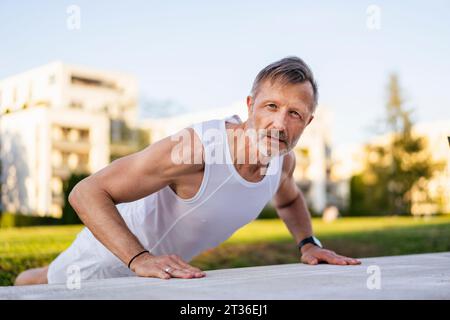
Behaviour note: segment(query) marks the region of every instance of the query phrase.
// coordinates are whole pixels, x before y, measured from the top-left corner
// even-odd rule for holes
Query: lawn
[[[358,257],[396,255],[429,252],[450,251],[450,215],[422,219],[417,219],[410,217],[366,217],[344,218],[328,224],[316,218],[312,220],[315,232],[325,246],[342,254]],[[288,263],[293,263],[299,261],[299,255],[291,236],[281,220],[276,219],[256,220],[239,230],[229,239],[218,247],[202,253],[193,260],[192,264],[206,270],[225,268]],[[53,226],[0,229],[0,285],[11,285],[19,272],[27,268],[42,266],[47,264],[71,243],[83,226],[75,225],[73,226]]]

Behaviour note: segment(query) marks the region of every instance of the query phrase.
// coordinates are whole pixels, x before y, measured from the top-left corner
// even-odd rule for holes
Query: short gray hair
[[[314,98],[312,109],[314,112],[318,103],[318,88],[312,72],[309,66],[301,59],[295,56],[290,56],[284,58],[269,65],[262,69],[255,78],[251,91],[251,96],[255,96],[262,82],[266,80],[270,80],[272,84],[276,81],[280,81],[284,84],[296,84],[308,81],[311,83],[313,90],[313,100]]]

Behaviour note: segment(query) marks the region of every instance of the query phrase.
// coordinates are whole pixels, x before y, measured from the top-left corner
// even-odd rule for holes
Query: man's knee
[[[47,276],[48,266],[45,267],[37,268],[26,270],[19,274],[15,280],[14,284],[15,286],[26,285],[43,284],[47,284]]]

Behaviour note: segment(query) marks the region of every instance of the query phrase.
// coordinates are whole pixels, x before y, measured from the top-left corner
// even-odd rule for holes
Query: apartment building
[[[63,182],[74,172],[89,174],[96,171],[109,164],[113,152],[123,155],[132,152],[129,145],[119,143],[125,140],[123,136],[124,128],[133,128],[137,111],[137,84],[135,79],[129,75],[54,62],[44,66],[10,77],[0,81],[0,137],[1,141],[0,156],[2,168],[1,182],[2,186],[1,202],[3,211],[32,215],[60,217],[64,203],[62,190]]]

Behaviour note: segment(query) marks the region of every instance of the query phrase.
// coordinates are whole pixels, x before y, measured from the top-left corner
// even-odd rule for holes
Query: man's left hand
[[[302,256],[301,257],[301,262],[307,264],[315,265],[320,262],[324,262],[329,264],[338,265],[358,265],[362,263],[359,260],[340,255],[337,254],[333,251],[326,249],[321,248],[312,244],[305,244],[301,249]]]

